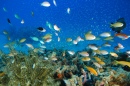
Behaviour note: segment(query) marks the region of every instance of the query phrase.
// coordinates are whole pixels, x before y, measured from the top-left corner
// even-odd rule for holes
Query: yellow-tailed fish
[[[94,76],[98,76],[98,74],[96,70],[94,68],[86,66],[86,68],[91,72],[89,73],[96,75]]]

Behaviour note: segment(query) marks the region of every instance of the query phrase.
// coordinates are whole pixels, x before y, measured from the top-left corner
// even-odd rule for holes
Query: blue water
[[[41,4],[44,0],[0,0],[0,49],[7,51],[7,49],[3,48],[4,45],[9,42],[3,33],[3,30],[7,30],[9,32],[11,39],[11,41],[18,40],[21,38],[27,38],[27,39],[26,43],[30,43],[37,47],[38,43],[39,42],[35,42],[30,39],[30,36],[35,36],[39,38],[47,33],[51,33],[53,36],[53,41],[49,43],[44,44],[48,48],[59,48],[73,50],[75,51],[85,49],[88,44],[94,43],[98,45],[102,45],[105,41],[100,40],[88,41],[81,42],[76,46],[72,44],[66,42],[66,38],[70,37],[74,39],[78,36],[82,36],[80,37],[84,38],[84,35],[87,31],[92,30],[92,33],[96,36],[103,32],[111,32],[113,36],[116,33],[112,31],[110,27],[109,27],[111,22],[115,22],[118,18],[124,17],[127,25],[125,29],[122,32],[126,34],[130,35],[130,5],[130,1],[128,0],[56,0],[57,6],[54,6],[53,1],[54,0],[46,0],[46,1],[50,2],[51,6],[49,7],[45,7],[41,6]],[[109,51],[113,51],[114,46],[116,46],[118,42],[119,43],[124,44],[122,45],[126,48],[121,51],[129,50],[130,48],[130,39],[124,40],[118,39],[120,38],[114,37],[114,42],[110,42],[111,45],[112,43],[112,48],[104,48]],[[59,33],[59,36],[61,40],[60,42],[57,41],[57,37],[55,36],[54,31],[50,30],[46,25],[46,21],[50,22],[53,26],[55,24],[62,29]],[[38,32],[36,28],[38,27],[40,26],[44,27],[47,31],[43,33]],[[16,19],[14,16],[15,14],[19,15],[20,19]],[[7,18],[9,18],[11,22],[12,26],[7,22]],[[23,18],[25,22],[26,23],[22,24],[20,23]],[[70,8],[70,14],[67,13],[67,8]],[[7,12],[3,11],[3,7],[6,8]],[[34,12],[34,16],[31,15],[32,10]],[[26,45],[25,47],[24,45],[22,49],[26,49]]]

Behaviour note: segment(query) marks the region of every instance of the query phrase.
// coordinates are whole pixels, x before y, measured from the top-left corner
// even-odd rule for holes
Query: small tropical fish
[[[88,66],[86,66],[87,70],[89,70],[91,74],[94,74],[95,76],[99,76],[98,75],[97,71],[93,68]]]
[[[95,44],[89,44],[88,47],[89,48],[93,50],[98,50],[98,46]]]
[[[105,50],[102,50],[100,51],[101,55],[107,55],[109,53]]]
[[[94,65],[99,68],[103,68],[102,67],[99,63],[95,62],[93,62]]]
[[[58,37],[58,43],[60,41],[60,37]]]
[[[85,57],[89,56],[89,53],[85,51],[81,51],[83,52],[79,52],[80,55]]]
[[[7,10],[4,6],[3,9],[6,13],[7,11]]]
[[[71,55],[74,55],[76,53],[73,51],[69,51],[67,52]]]
[[[21,38],[19,42],[22,43],[26,41],[26,38],[22,38],[22,40]]]
[[[42,39],[46,40],[47,39],[51,39],[52,37],[52,35],[51,34],[47,34],[43,36]]]
[[[3,34],[7,35],[8,33],[8,32],[4,30],[3,33]]]
[[[127,35],[122,33],[117,33],[114,35],[122,39],[123,40],[128,39],[130,36]]]
[[[95,40],[96,38],[93,34],[89,33],[86,33],[85,36],[86,40]]]
[[[9,18],[7,18],[7,21],[10,25],[11,23],[11,22]]]
[[[56,1],[57,0],[53,0],[53,4],[56,6],[57,6]]]
[[[105,65],[105,62],[101,61],[97,62],[101,65]]]
[[[127,50],[126,53],[129,54],[130,54],[130,50]]]
[[[50,25],[52,24],[47,21],[46,22],[46,27],[47,25],[49,29],[54,30],[52,25]]]
[[[122,30],[126,27],[126,23],[124,19],[125,18],[122,18],[118,19],[115,23],[111,23],[110,26],[111,29],[112,27],[112,30],[118,33],[122,32],[120,31]]]
[[[17,14],[14,15],[16,19],[20,19],[19,15]]]
[[[22,24],[24,24],[24,20],[22,18],[21,23]]]
[[[38,41],[40,40],[36,37],[29,37],[34,41]]]
[[[113,36],[109,36],[111,37],[107,37],[103,39],[106,40],[110,41],[114,39],[114,37]]]
[[[110,52],[110,55],[117,58],[118,56],[116,53],[112,52]]]
[[[103,61],[98,57],[96,56],[94,57],[97,62]]]
[[[45,1],[41,3],[41,6],[48,7],[50,7],[51,4],[49,2]]]
[[[29,49],[34,49],[33,45],[31,44],[26,43],[27,47],[31,48]]]
[[[111,47],[111,43],[110,45],[108,42],[105,43],[101,46],[107,47]]]
[[[76,44],[74,45],[78,44],[77,40],[73,40],[73,44]]]
[[[110,37],[112,35],[108,32],[104,32],[99,35],[102,37]]]
[[[41,44],[45,44],[44,43],[41,39],[40,42]]]
[[[31,15],[34,16],[34,12],[32,11],[31,10]]]
[[[46,39],[45,38],[45,42],[49,43],[50,42],[53,40],[50,38]]]
[[[41,32],[46,32],[46,29],[42,28],[43,27],[38,27],[37,30]]]
[[[77,42],[84,41],[84,39],[79,36],[78,36],[76,40]]]
[[[124,61],[116,61],[117,64],[120,64],[124,66],[127,65],[129,68],[130,66],[130,62]]]
[[[67,8],[67,13],[70,14],[70,8]]]
[[[92,60],[88,57],[84,57],[83,56],[82,61],[89,61]]]
[[[67,42],[71,42],[72,40],[72,38],[67,38],[66,40]]]
[[[2,47],[7,48],[10,46],[7,44],[6,44]]]
[[[124,46],[120,43],[118,43],[119,50],[120,49],[124,49]]]
[[[55,30],[60,32],[60,28],[56,25],[54,25],[54,30]]]

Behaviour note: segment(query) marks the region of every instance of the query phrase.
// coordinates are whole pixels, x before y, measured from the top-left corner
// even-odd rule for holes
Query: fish
[[[7,18],[7,21],[10,25],[11,23],[11,22],[9,18]]]
[[[111,41],[115,38],[113,36],[109,36],[109,37],[104,38],[104,40]]]
[[[26,41],[26,38],[23,38],[18,41],[21,43],[22,43]]]
[[[72,40],[72,38],[67,38],[66,40],[67,42],[71,42]]]
[[[117,33],[114,35],[122,39],[123,40],[125,40],[129,38],[130,36],[127,35],[123,33]]]
[[[3,9],[6,13],[7,11],[7,10],[4,6]]]
[[[47,32],[45,31],[47,30],[42,27],[38,27],[37,30],[41,32]]]
[[[96,75],[94,76],[98,76],[98,75],[97,71],[93,68],[88,66],[86,66],[87,70],[89,70],[91,74]]]
[[[53,0],[53,4],[56,6],[57,6],[56,1],[57,0]]]
[[[93,50],[98,50],[99,47],[95,44],[89,44],[88,47],[89,48]]]
[[[69,51],[67,52],[71,55],[74,55],[76,53],[73,51]]]
[[[85,51],[81,51],[83,52],[79,52],[80,55],[85,57],[89,56],[89,53]]]
[[[99,35],[102,37],[110,37],[111,36],[110,32],[104,32]]]
[[[101,46],[108,47],[112,47],[110,46],[112,45],[107,42],[106,42]]]
[[[47,27],[53,31],[53,29],[54,31],[53,26],[50,22],[46,21],[46,26],[49,26]]]
[[[110,26],[111,29],[112,27],[112,30],[118,33],[119,33],[126,27],[126,23],[124,18],[119,18],[115,23],[111,23]]]
[[[8,32],[4,30],[3,33],[3,34],[7,35],[8,33]]]
[[[50,38],[46,39],[45,38],[45,42],[49,43],[50,42],[53,40]]]
[[[116,53],[112,52],[110,52],[110,55],[117,58],[118,56]]]
[[[30,49],[34,49],[33,45],[31,44],[26,43],[26,46],[30,48]]]
[[[88,57],[84,57],[83,56],[82,61],[89,61],[92,60]]]
[[[22,18],[21,23],[22,24],[24,24],[24,20]]]
[[[31,10],[31,15],[34,16],[34,12],[32,11]]]
[[[118,43],[119,50],[120,49],[124,49],[124,46],[120,43]]]
[[[94,65],[99,68],[103,68],[102,67],[99,63],[95,62],[93,62]]]
[[[107,55],[109,53],[105,50],[101,50],[100,53],[102,55]]]
[[[67,8],[67,13],[70,14],[70,8]]]
[[[48,7],[50,7],[51,4],[47,1],[45,1],[41,3],[41,6]]]
[[[49,34],[49,33],[45,35],[41,38],[45,40],[50,39],[52,38],[52,34]]]
[[[56,25],[54,25],[54,29],[55,31],[59,31],[60,33],[60,28]]]
[[[73,44],[77,45],[78,43],[78,41],[77,40],[73,40]]]
[[[36,37],[29,37],[34,41],[38,41],[40,40]]]
[[[130,67],[130,62],[124,61],[116,61],[115,60],[116,64],[121,64],[121,65]]]
[[[84,39],[79,36],[78,36],[76,40],[77,42],[84,41]]]
[[[19,15],[17,14],[14,15],[16,19],[20,19]]]
[[[86,33],[85,35],[85,39],[88,40],[95,40],[97,38],[92,34],[90,33]]]

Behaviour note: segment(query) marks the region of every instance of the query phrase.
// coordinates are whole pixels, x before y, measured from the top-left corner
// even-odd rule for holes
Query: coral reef
[[[0,83],[1,86],[58,86],[59,84],[59,82],[54,82],[54,79],[52,78],[54,73],[54,71],[57,67],[55,64],[55,67],[51,60],[43,60],[43,57],[38,55],[38,53],[36,53],[32,50],[29,50],[28,54],[25,54],[19,51],[17,51],[13,49],[11,49],[9,54],[6,54],[1,51],[0,54],[3,62],[6,66],[4,67],[3,71],[5,74],[1,77],[0,78],[1,82]]]

